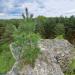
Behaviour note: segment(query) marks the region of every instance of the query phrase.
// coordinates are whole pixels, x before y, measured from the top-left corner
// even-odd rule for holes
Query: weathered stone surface
[[[16,61],[20,60],[21,54],[22,49],[21,51],[21,47],[18,46],[17,47],[15,43],[11,43],[10,45],[10,49],[13,56]]]
[[[64,64],[68,64],[64,61],[68,61],[67,62],[70,60],[71,57],[72,59],[71,54],[73,47],[67,40],[63,40],[53,39],[49,40],[51,39],[47,39],[45,40],[41,40],[41,43],[40,41],[39,46],[41,50],[41,54],[39,54],[39,56],[36,60],[34,68],[33,68],[29,65],[24,65],[22,69],[18,70],[17,67],[17,65],[14,66],[11,71],[6,74],[8,75],[65,75],[63,74],[63,70],[67,65]]]
[[[52,58],[51,60],[50,55],[49,53],[44,51],[39,57],[36,61],[35,63],[35,67],[33,69],[31,66],[27,65],[23,68],[21,72],[23,74],[20,74],[20,75],[24,74],[22,75],[64,75],[61,70],[60,66],[57,64],[56,60],[52,61],[51,62]]]
[[[68,65],[67,65],[71,59],[72,59],[75,54],[72,53],[74,48],[75,47],[66,40],[62,39],[61,40],[57,39],[50,39],[52,40],[47,39],[46,40],[42,40],[41,44],[40,45],[41,48],[44,52],[44,50],[50,52],[50,54],[50,55],[56,59],[58,64],[59,64],[63,71],[65,71],[68,67]],[[50,48],[50,51],[49,50]],[[52,59],[53,61],[53,58]],[[67,61],[67,62],[66,63],[66,61]]]
[[[19,75],[19,71],[17,67],[18,63],[17,61],[13,66],[11,70],[9,72],[8,71],[6,75]]]

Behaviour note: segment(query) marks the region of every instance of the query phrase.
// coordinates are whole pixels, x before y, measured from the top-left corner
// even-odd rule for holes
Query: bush
[[[38,55],[40,52],[40,51],[37,45],[38,45],[38,40],[39,42],[40,36],[39,35],[34,33],[34,30],[35,26],[34,22],[25,22],[25,24],[19,26],[17,30],[15,31],[13,35],[15,46],[13,47],[20,47],[20,49],[19,53],[20,51],[19,60],[24,61],[21,63],[25,63],[30,64],[32,65],[38,56]]]

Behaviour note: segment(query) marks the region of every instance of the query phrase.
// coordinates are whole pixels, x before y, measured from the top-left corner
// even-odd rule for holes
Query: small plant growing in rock
[[[33,65],[36,59],[37,58],[39,53],[40,53],[40,49],[38,47],[38,42],[40,38],[41,37],[37,34],[36,34],[33,32],[35,27],[34,24],[35,26],[34,22],[30,21],[29,23],[29,20],[26,24],[26,21],[24,26],[24,24],[19,26],[17,30],[13,33],[14,41],[13,45],[12,43],[13,47],[12,45],[13,49],[12,52],[15,52],[13,54],[15,57],[17,61],[21,61],[23,65],[23,62],[25,64],[29,64]]]

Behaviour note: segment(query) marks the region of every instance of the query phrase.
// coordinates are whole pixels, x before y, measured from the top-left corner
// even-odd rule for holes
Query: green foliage
[[[14,25],[12,24],[9,25],[8,23],[5,28],[5,33],[3,35],[4,38],[8,38],[9,41],[12,41],[12,36],[14,30],[15,32],[15,28],[16,29]]]
[[[55,36],[54,29],[55,25],[55,21],[52,19],[50,19],[50,20],[46,18],[40,17],[38,21],[37,19],[37,22],[36,29],[37,27],[36,32],[39,33],[40,33],[43,38],[53,38]],[[39,22],[39,20],[40,20],[40,21]]]
[[[69,17],[71,18],[66,19],[64,24],[65,28],[65,38],[69,41],[71,41],[69,42],[75,45],[75,17],[73,16]]]
[[[28,18],[29,16],[28,20],[22,19],[18,19],[4,20],[0,20],[0,72],[5,72],[9,70],[9,67],[10,69],[12,65],[14,61],[14,60],[11,55],[10,51],[7,44],[6,43],[6,42],[10,44],[9,40],[10,41],[12,42],[13,40],[16,44],[18,46],[22,48],[22,52],[21,50],[23,61],[24,61],[28,63],[30,63],[34,62],[38,55],[40,51],[37,46],[37,43],[40,38],[40,36],[41,34],[42,38],[55,38],[55,37],[59,39],[60,39],[64,38],[64,37],[71,42],[75,43],[75,41],[72,39],[75,39],[75,17],[73,16],[69,17],[71,18],[65,17],[52,17],[48,18],[43,16],[39,16],[39,17],[33,19],[33,21],[31,20],[32,16],[31,14],[31,18],[29,15]],[[70,70],[74,70],[74,68],[70,67],[73,68]],[[26,14],[24,14],[22,15],[26,18],[24,15]],[[74,64],[75,62],[73,63],[71,64]],[[69,75],[68,72],[66,75],[68,74]],[[28,8],[27,11],[28,13]],[[36,23],[36,27],[35,25]],[[2,42],[4,43],[1,43]]]
[[[35,27],[35,23],[32,21],[31,20],[29,21],[20,20],[20,22],[17,26],[16,23],[18,23],[14,21],[16,20],[12,20],[6,21],[8,20],[4,21],[5,20],[1,21],[0,26],[1,27],[3,27],[3,30],[2,28],[0,35],[1,33],[2,39],[1,38],[0,40],[2,40],[3,44],[0,42],[0,73],[3,73],[8,71],[12,66],[14,62],[14,58],[13,60],[12,55],[9,48],[9,45],[7,43],[10,41],[6,41],[4,40],[8,39],[12,40],[13,38],[13,40],[16,44],[17,45],[21,47],[22,47],[22,56],[21,56],[23,60],[24,61],[30,64],[33,64],[37,57],[40,51],[38,47],[37,48],[37,43],[39,39],[39,35],[34,33]],[[12,39],[9,38],[13,37],[12,38]]]
[[[39,36],[33,33],[31,34],[30,34],[26,36],[26,42],[24,46],[22,47],[23,53],[22,57],[23,57],[26,63],[33,64],[38,56],[38,55],[40,52],[40,50],[37,45],[39,44],[37,44],[39,37]]]
[[[65,29],[63,24],[59,23],[57,25],[56,23],[55,29],[54,29],[56,37],[57,36],[66,34],[65,33]]]
[[[12,56],[10,51],[8,43],[3,43],[5,44],[1,44],[0,47],[0,73],[5,73],[10,70],[10,69],[13,65],[15,61]]]
[[[69,40],[70,42],[71,38],[74,39],[71,37],[72,35],[75,31],[74,32],[75,28],[75,17],[73,16],[69,17],[71,18],[65,17],[60,16],[62,17],[50,17],[48,18],[43,16],[39,16],[36,18],[34,18],[36,24],[36,28],[34,29],[36,33],[40,33],[43,38],[51,38],[56,36],[57,34],[59,37],[60,34],[65,36],[65,38]],[[25,21],[20,19],[16,20],[18,19],[14,20],[15,19],[11,20],[1,20],[0,23],[0,33],[1,31],[0,35],[3,39],[3,34],[5,33],[6,25],[11,25],[11,24],[16,26],[18,28],[20,26],[24,25],[25,24],[27,26],[25,22],[23,22]],[[29,17],[29,23],[31,19]],[[1,29],[1,26],[3,26],[3,29]],[[32,25],[30,28],[33,27]],[[27,11],[28,13],[28,8]],[[31,25],[30,23],[29,25]],[[64,34],[65,31],[65,35]],[[54,27],[51,27],[52,26]]]
[[[71,18],[64,17],[60,16],[62,17],[54,17],[46,18],[43,16],[39,16],[38,18],[37,16],[36,23],[36,27],[35,32],[40,33],[43,38],[54,38],[60,35],[63,35],[67,40],[71,41],[72,42],[74,42],[75,42],[75,41],[73,41],[75,40],[74,38],[75,38],[74,35],[75,37],[75,17],[73,16],[69,17]],[[74,39],[72,41],[70,40],[73,39]]]
[[[32,20],[26,21],[22,20],[24,21],[20,22],[20,24],[18,28],[19,32],[27,32],[25,33],[33,32],[35,29],[35,22],[31,21]]]
[[[45,34],[44,32],[45,38],[54,38],[55,36],[54,30],[55,24],[55,22],[52,18],[51,20],[47,19],[44,26]]]
[[[59,35],[55,38],[58,39],[64,39],[64,36],[63,35]]]
[[[75,59],[74,59],[69,63],[68,67],[69,66],[68,70],[65,72],[65,75],[75,75]]]
[[[39,35],[34,33],[35,23],[32,21],[25,21],[25,24],[20,23],[23,24],[19,26],[15,32],[14,30],[13,39],[14,37],[14,42],[17,46],[21,48],[20,57],[19,59],[23,61],[22,64],[24,62],[28,64],[31,64],[32,65],[38,56],[38,55],[40,52],[40,51],[37,45],[38,45],[38,40],[39,42],[40,36]]]
[[[46,18],[42,16],[40,16],[36,18],[36,24],[35,29],[35,33],[39,33],[43,38],[44,36],[44,31],[45,33],[44,26],[44,25]]]

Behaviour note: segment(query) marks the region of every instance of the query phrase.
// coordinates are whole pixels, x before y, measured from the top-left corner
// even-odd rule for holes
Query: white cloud
[[[73,10],[70,10],[64,13],[67,14],[75,13],[75,9],[71,9]]]
[[[20,16],[22,11],[24,12],[26,6],[29,10],[29,12],[34,14],[34,16],[42,15],[47,16],[60,16],[61,15],[65,16],[68,15],[66,16],[74,15],[75,13],[75,0],[34,0],[30,1],[28,0],[28,2],[27,2],[23,0],[20,0],[22,1],[18,0],[14,1],[16,0],[4,0],[4,7],[5,5],[4,13],[8,14],[9,16],[9,12],[13,11],[17,11],[16,9],[21,9],[19,11],[21,11],[19,14]],[[13,16],[15,13],[12,14],[12,15]],[[16,1],[21,1],[19,2]],[[23,1],[25,2],[22,2]]]
[[[23,10],[24,8],[24,7],[28,7],[31,13],[34,13],[35,16],[41,15],[48,16],[61,16],[61,15],[65,16],[68,14],[64,14],[70,10],[71,11],[74,9],[75,9],[75,1],[73,0],[43,0],[45,1],[41,0],[35,0],[31,3],[27,3],[23,4]],[[73,12],[70,12],[70,15],[75,14]]]
[[[5,16],[5,13],[0,13],[0,16]]]
[[[0,15],[0,19],[12,19],[17,18],[18,19],[23,17],[19,15],[15,16],[17,15],[12,16],[14,15]]]
[[[43,4],[44,8],[43,13],[43,15],[48,16],[55,16],[66,15],[64,13],[70,10],[75,9],[75,0],[71,1],[72,0],[43,0],[45,1],[41,0],[38,0],[39,2]],[[72,12],[71,14],[73,14]],[[42,10],[42,9],[41,8],[41,10]]]

